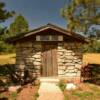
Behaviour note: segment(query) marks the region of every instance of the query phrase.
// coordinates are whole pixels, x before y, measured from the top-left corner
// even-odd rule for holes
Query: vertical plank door
[[[42,58],[42,76],[46,76],[44,77],[49,76],[57,76],[58,72],[57,63],[57,51],[56,47],[57,49],[57,45],[53,44],[55,45],[51,44],[45,44],[41,47],[43,47]]]

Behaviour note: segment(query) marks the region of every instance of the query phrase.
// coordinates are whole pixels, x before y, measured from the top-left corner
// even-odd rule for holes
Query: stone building
[[[82,54],[81,45],[85,43],[86,42],[84,37],[78,34],[71,32],[68,31],[57,26],[51,24],[47,24],[47,25],[42,26],[29,32],[13,37],[9,39],[9,43],[13,43],[15,45],[16,49],[16,67],[23,69],[26,68],[32,68],[33,72],[33,75],[35,75],[39,77],[51,77],[64,78],[68,80],[71,80],[76,82],[80,82],[81,73],[82,61]]]

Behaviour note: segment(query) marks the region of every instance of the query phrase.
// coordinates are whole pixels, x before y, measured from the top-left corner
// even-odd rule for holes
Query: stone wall
[[[80,71],[82,64],[82,54],[80,48],[80,44],[78,43],[73,43],[67,42],[69,43],[58,43],[57,55],[58,67],[58,76],[61,77],[65,77],[66,79],[70,79],[74,80],[73,79],[80,81],[80,79],[81,71]],[[16,67],[21,69],[23,70],[25,68],[31,69],[32,72],[33,70],[33,75],[36,76],[40,76],[41,70],[41,58],[42,48],[41,43],[25,42],[26,43],[21,43],[16,45]]]
[[[34,72],[32,72],[33,74],[33,76],[40,76],[41,61],[41,44],[37,43],[27,42],[23,43],[21,43],[16,45],[16,67],[22,69],[23,70],[25,68],[29,69]]]
[[[73,82],[75,80],[76,81],[80,81],[80,79],[81,71],[80,71],[82,64],[82,53],[80,49],[81,49],[81,47],[79,43],[58,43],[58,76],[63,77],[65,77],[70,80],[70,78]]]

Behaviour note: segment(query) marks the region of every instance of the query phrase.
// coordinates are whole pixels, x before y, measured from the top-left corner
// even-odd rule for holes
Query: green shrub
[[[35,93],[35,97],[38,98],[39,97],[39,93],[37,93],[39,92]]]
[[[17,94],[17,92],[12,92],[11,95],[12,100],[16,100]]]
[[[64,82],[60,81],[58,85],[62,91],[64,91],[66,86],[66,84]]]

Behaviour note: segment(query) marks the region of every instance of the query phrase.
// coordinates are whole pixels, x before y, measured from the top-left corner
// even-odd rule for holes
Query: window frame
[[[36,41],[63,41],[63,35],[36,35]]]

